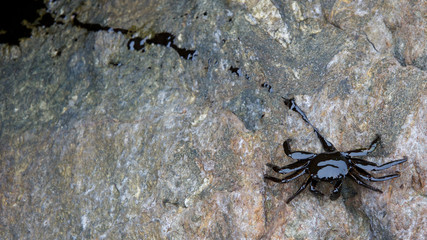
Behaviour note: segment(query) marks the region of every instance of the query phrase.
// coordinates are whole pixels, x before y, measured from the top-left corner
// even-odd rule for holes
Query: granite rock
[[[426,5],[421,1],[280,1],[276,0],[108,1],[56,1],[47,2],[45,11],[55,22],[50,26],[33,25],[31,38],[20,39],[19,45],[0,44],[0,239],[352,239],[425,239],[427,226],[426,147],[427,142]],[[409,161],[382,173],[401,172],[401,177],[390,181],[371,184],[385,191],[381,195],[346,180],[341,196],[336,202],[304,192],[287,205],[284,201],[302,185],[303,178],[287,184],[277,184],[263,180],[264,174],[273,174],[266,164],[284,165],[293,162],[283,153],[282,142],[292,137],[292,149],[321,152],[321,145],[309,126],[283,104],[282,97],[294,97],[316,127],[341,151],[367,147],[377,133],[382,136],[382,145],[367,159],[378,164],[407,156]],[[318,188],[327,194],[331,189],[331,184],[323,183]]]

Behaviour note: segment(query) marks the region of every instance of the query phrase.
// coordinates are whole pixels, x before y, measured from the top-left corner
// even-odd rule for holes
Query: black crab
[[[280,183],[287,183],[305,174],[309,175],[303,184],[285,203],[289,203],[309,185],[309,190],[316,195],[324,195],[316,187],[319,181],[329,182],[335,186],[330,196],[330,200],[335,200],[339,197],[344,178],[348,176],[358,184],[369,189],[382,193],[381,190],[367,184],[363,180],[374,182],[389,180],[400,176],[399,173],[378,177],[373,176],[366,171],[379,171],[384,170],[407,161],[407,157],[380,165],[355,157],[361,157],[367,155],[375,150],[380,140],[378,135],[368,148],[364,148],[360,149],[342,152],[337,151],[333,144],[321,135],[316,127],[312,125],[305,114],[297,105],[294,99],[284,99],[285,104],[292,110],[298,113],[306,123],[310,125],[319,139],[325,152],[319,154],[302,151],[292,151],[289,144],[292,139],[287,139],[283,144],[285,154],[298,162],[281,167],[271,164],[266,164],[276,172],[282,174],[290,174],[281,179],[266,175],[265,179]]]

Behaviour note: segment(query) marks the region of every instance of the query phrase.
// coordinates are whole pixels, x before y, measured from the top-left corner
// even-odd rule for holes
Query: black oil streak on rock
[[[132,38],[128,41],[127,45],[128,49],[133,50],[140,50],[145,53],[145,48],[146,44],[156,44],[161,45],[166,47],[170,47],[176,51],[181,57],[187,60],[193,60],[194,57],[197,56],[197,50],[190,50],[183,48],[179,48],[174,42],[175,37],[173,34],[166,32],[156,33],[153,38],[144,38],[138,37]],[[114,28],[94,23],[86,23],[80,22],[77,18],[76,13],[73,16],[73,25],[83,28],[89,31],[112,31],[118,33],[120,32],[124,34],[133,33],[133,31],[121,28]]]
[[[93,23],[84,23],[79,21],[76,14],[73,14],[72,24],[75,26],[85,29],[89,31],[97,32],[98,31],[113,31],[117,33],[122,32],[120,33],[127,34],[132,32],[128,30],[121,28],[112,28],[107,26],[103,26],[99,24]]]
[[[197,50],[188,50],[184,48],[179,48],[174,42],[175,36],[170,33],[166,32],[162,32],[154,35],[154,37],[150,38],[145,38],[137,37],[130,39],[127,45],[129,50],[135,50],[145,52],[145,48],[146,44],[154,44],[161,45],[166,47],[170,47],[176,51],[181,57],[187,60],[192,60],[196,55],[197,57]]]

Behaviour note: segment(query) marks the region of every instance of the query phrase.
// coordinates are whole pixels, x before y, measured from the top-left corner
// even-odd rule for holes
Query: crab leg
[[[381,190],[367,184],[361,180],[357,174],[353,174],[353,170],[350,170],[350,172],[348,174],[351,178],[352,179],[358,184],[362,186],[372,190],[375,191],[382,193],[384,193]]]
[[[332,200],[337,200],[340,195],[341,190],[343,181],[340,179],[339,181],[338,179],[334,186],[334,189],[330,196],[331,201]]]
[[[283,167],[279,167],[275,165],[268,163],[267,166],[271,167],[274,171],[279,173],[281,174],[285,174],[299,170],[304,168],[308,165],[308,161],[306,161],[302,160],[285,166]]]
[[[313,129],[320,141],[324,149],[328,152],[332,152],[336,151],[336,149],[331,142],[330,142],[320,134],[317,128],[312,125],[308,119],[308,118],[304,112],[298,107],[293,98],[291,99],[287,99],[282,97],[284,100],[285,105],[287,105],[288,106],[290,110],[292,110],[296,112],[301,116],[303,120],[309,124]]]
[[[400,173],[393,174],[379,177],[375,177],[369,174],[369,173],[362,169],[358,167],[355,167],[356,172],[357,172],[359,177],[365,180],[371,181],[373,182],[386,181],[391,179],[396,178],[400,176]]]
[[[305,169],[301,169],[296,172],[293,173],[288,176],[287,176],[282,179],[277,178],[270,176],[265,175],[264,178],[275,182],[282,183],[286,183],[296,179],[297,178],[305,174],[306,172],[306,170]]]
[[[378,134],[371,144],[369,148],[368,149],[364,148],[355,150],[348,151],[343,153],[348,157],[358,157],[365,156],[374,151],[376,148],[380,140],[380,136]]]
[[[379,171],[387,169],[391,167],[402,163],[407,161],[407,160],[406,156],[405,158],[397,160],[392,161],[378,166],[377,164],[367,161],[362,159],[352,158],[350,160],[355,166],[366,171]]]
[[[313,194],[321,196],[324,195],[324,194],[320,192],[320,191],[316,189],[316,186],[318,182],[317,180],[312,179],[310,186],[310,189],[309,189]]]
[[[292,140],[291,139],[287,139],[283,144],[284,151],[286,155],[293,159],[298,160],[302,160],[311,159],[317,156],[317,154],[303,151],[296,151],[292,152],[289,144]]]
[[[291,197],[287,199],[286,203],[289,204],[290,202],[291,201],[306,188],[311,182],[312,181],[312,177],[310,177],[312,176],[308,177],[304,184],[299,188],[297,192],[294,193]]]

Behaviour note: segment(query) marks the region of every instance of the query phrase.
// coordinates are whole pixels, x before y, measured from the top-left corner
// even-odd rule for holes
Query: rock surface
[[[427,39],[426,6],[422,0],[358,1],[279,1],[275,0],[111,1],[48,1],[46,11],[56,22],[49,26],[33,26],[31,38],[21,39],[19,45],[0,45],[0,239],[334,239],[426,239],[427,217],[427,123]],[[377,133],[382,137],[381,147],[367,159],[379,163],[407,156],[409,161],[379,175],[401,171],[401,177],[390,181],[371,184],[383,190],[383,194],[376,193],[346,180],[341,196],[336,202],[304,192],[287,205],[284,201],[302,185],[303,178],[287,184],[276,184],[264,181],[263,174],[273,174],[265,163],[283,165],[293,162],[283,154],[282,141],[292,137],[292,149],[321,152],[321,146],[312,131],[297,114],[288,110],[282,101],[282,97],[294,97],[313,123],[340,151],[367,147]],[[331,191],[331,185],[325,183],[318,187],[325,193]],[[270,84],[272,89],[260,87],[264,83]]]

